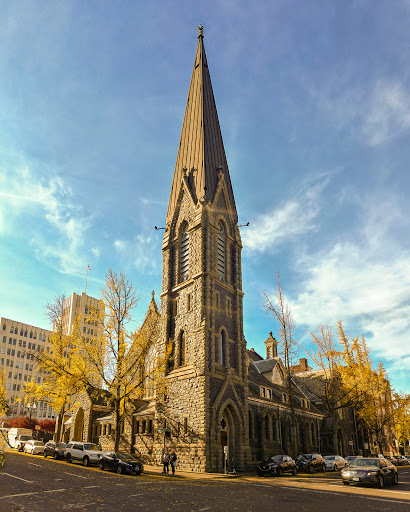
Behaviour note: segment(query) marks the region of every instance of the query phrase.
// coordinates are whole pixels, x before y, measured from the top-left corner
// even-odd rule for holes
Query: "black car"
[[[57,443],[53,441],[50,441],[45,444],[44,451],[44,455],[45,459],[48,456],[54,457],[54,459],[63,459],[65,458],[65,454],[66,444],[62,442]]]
[[[408,458],[407,458],[402,455],[398,455],[395,457],[399,466],[409,465],[410,460],[409,462]]]
[[[140,475],[143,470],[143,464],[134,458],[131,454],[119,452],[104,452],[100,458],[99,463],[99,467],[101,470],[108,469],[112,469],[121,474],[127,472],[135,472],[136,475]]]
[[[311,454],[299,454],[295,460],[298,470],[307,472],[312,474],[315,471],[326,472],[326,462],[322,455],[315,453]]]
[[[375,485],[381,488],[387,483],[397,485],[398,481],[398,472],[396,467],[389,461],[383,458],[373,457],[362,457],[356,459],[347,467],[341,471],[342,480],[344,485],[357,484],[368,485]]]
[[[290,456],[284,455],[277,455],[273,456],[270,456],[260,463],[257,467],[257,472],[259,476],[276,476],[280,477],[285,473],[290,473],[293,475],[297,475],[297,467],[294,460]]]

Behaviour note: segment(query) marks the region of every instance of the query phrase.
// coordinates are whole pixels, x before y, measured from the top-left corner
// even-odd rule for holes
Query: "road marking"
[[[71,476],[72,476],[83,479],[90,479],[90,477],[86,477],[74,474],[72,474],[64,472],[64,474]]]
[[[35,492],[18,494],[3,496],[1,496],[0,499],[18,497],[25,496],[29,496],[37,494],[45,493],[60,492],[64,492],[68,489],[54,489],[56,490],[40,491]]]
[[[29,481],[17,476],[6,473],[0,473],[0,475],[6,475],[23,481],[27,483],[28,483],[32,484],[36,482],[32,481]]]
[[[43,467],[40,465],[35,463],[27,462],[27,464],[34,465],[34,466]]]
[[[391,499],[376,498],[370,497],[365,497],[370,500],[382,501],[386,501],[390,503],[390,504],[394,504],[398,503],[403,504],[408,504],[408,501],[400,501],[396,500],[393,502],[392,503]]]
[[[142,493],[138,494],[130,495],[130,497],[142,496],[144,494]]]
[[[83,487],[83,489],[96,488],[101,487],[97,485],[93,485],[89,486]]]
[[[198,512],[203,512],[207,510],[211,510],[211,507],[205,507],[207,508],[199,509]]]

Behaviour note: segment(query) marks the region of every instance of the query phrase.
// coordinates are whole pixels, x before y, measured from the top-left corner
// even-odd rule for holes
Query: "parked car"
[[[399,465],[397,459],[395,457],[391,456],[385,456],[384,458],[389,461],[394,465],[397,466]]]
[[[343,469],[346,465],[347,464],[346,460],[342,457],[338,455],[328,455],[324,457],[326,464],[326,470],[331,471],[335,471]]]
[[[26,453],[35,454],[41,453],[42,455],[44,452],[44,444],[42,441],[32,440],[28,440],[25,444],[24,448],[24,452]]]
[[[398,482],[398,472],[396,467],[386,459],[377,457],[361,457],[355,459],[350,465],[342,470],[341,473],[342,480],[344,485],[356,484],[371,485],[376,485],[380,488],[384,487],[385,484],[390,483],[396,485]]]
[[[65,450],[65,457],[67,462],[70,463],[74,460],[82,461],[83,465],[87,466],[91,464],[98,464],[100,458],[103,453],[99,446],[93,443],[77,442],[69,442]]]
[[[326,472],[326,462],[324,458],[319,454],[315,453],[313,454],[299,454],[295,460],[298,470],[307,472],[312,473],[315,471]]]
[[[289,473],[295,476],[297,473],[297,467],[295,462],[290,456],[286,455],[273,455],[275,456],[270,456],[260,463],[257,467],[257,472],[259,476],[276,476],[280,477],[284,475],[282,474]]]
[[[398,455],[395,457],[397,461],[399,466],[409,465],[410,463],[410,462],[407,457],[406,457],[402,455]]]
[[[106,452],[101,455],[98,465],[101,470],[108,469],[113,469],[119,474],[127,472],[135,472],[136,475],[140,475],[143,470],[143,464],[133,457],[131,454],[119,452]]]
[[[16,437],[14,441],[14,446],[17,451],[22,452],[24,451],[25,444],[30,440],[33,440],[32,435],[20,435]]]
[[[44,451],[44,457],[50,456],[54,458],[55,459],[64,459],[65,457],[65,450],[67,446],[66,443],[60,442],[57,443],[53,441],[50,441],[45,444]]]
[[[351,464],[355,459],[356,461],[356,458],[360,458],[363,456],[358,456],[354,455],[350,456],[349,455],[345,457],[346,463],[348,464],[346,464],[347,466]]]

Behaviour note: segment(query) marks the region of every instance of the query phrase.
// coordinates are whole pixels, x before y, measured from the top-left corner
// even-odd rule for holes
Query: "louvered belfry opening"
[[[218,278],[223,281],[225,281],[226,271],[226,249],[225,230],[221,221],[218,226],[218,252],[217,257],[218,255]]]
[[[187,226],[185,223],[181,230],[180,245],[180,278],[181,282],[188,279],[189,271],[189,235],[187,232]]]

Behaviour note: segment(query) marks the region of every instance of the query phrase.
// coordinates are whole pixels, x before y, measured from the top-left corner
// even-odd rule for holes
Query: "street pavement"
[[[0,471],[0,512],[41,512],[72,511],[104,512],[113,510],[117,512],[140,510],[160,512],[164,511],[225,512],[231,511],[256,512],[275,511],[322,512],[374,512],[381,511],[410,512],[410,467],[399,468],[399,485],[381,489],[343,486],[339,473],[331,473],[278,478],[260,478],[252,474],[225,475],[215,474],[201,474],[178,471],[176,477],[162,476],[160,467],[146,466],[143,475],[119,475],[93,467],[85,469],[80,463],[71,463],[9,451],[6,454],[6,464]]]

